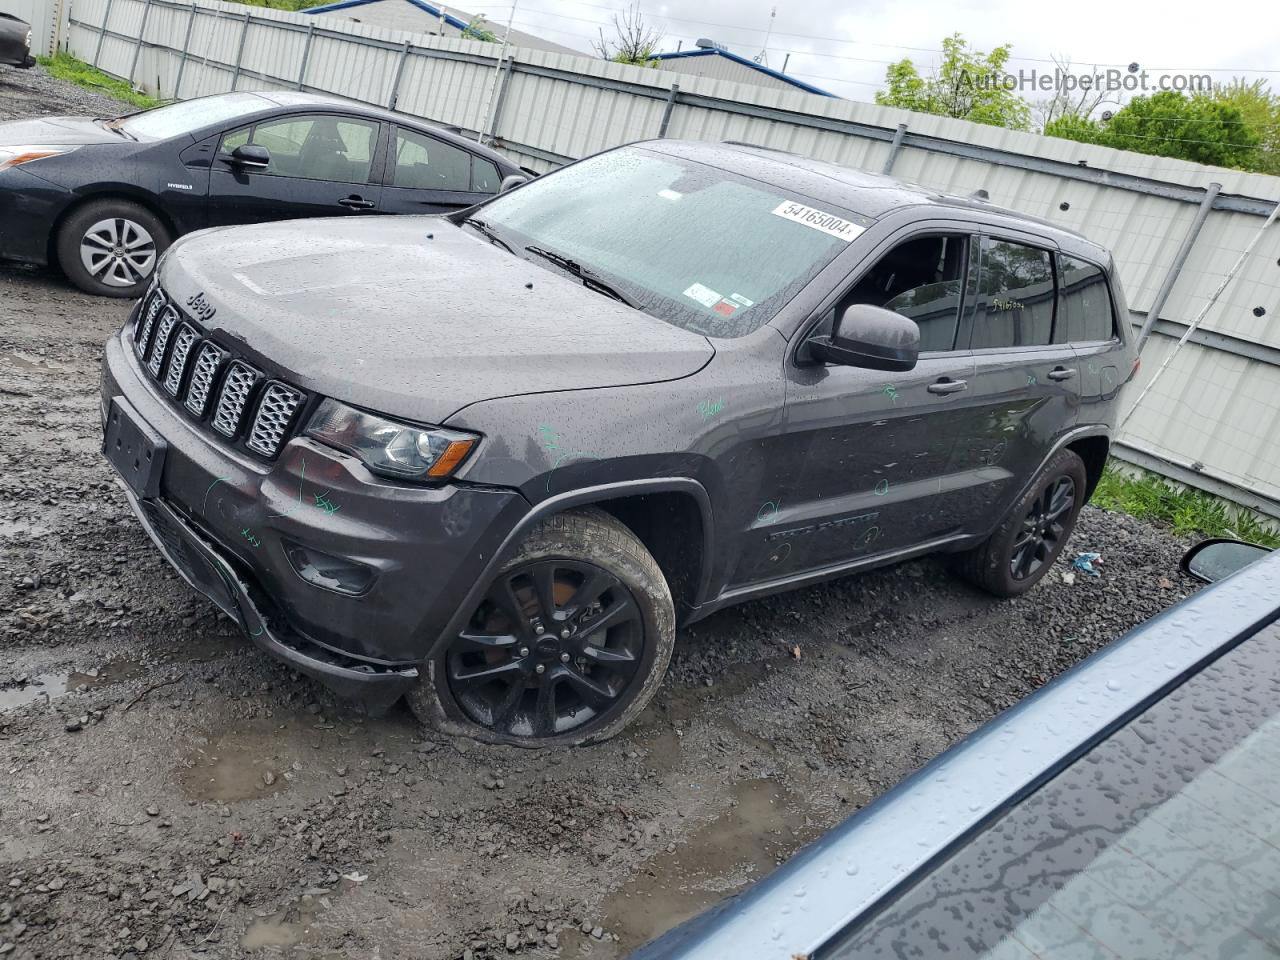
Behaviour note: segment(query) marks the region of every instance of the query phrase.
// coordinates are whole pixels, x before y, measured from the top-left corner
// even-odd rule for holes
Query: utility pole
[[[755,58],[755,62],[768,67],[767,54],[777,8],[775,6],[771,8],[763,49],[760,54]]]
[[[518,0],[513,0],[508,22],[503,39],[488,97],[477,142],[483,145],[490,132],[497,106],[497,92],[499,85],[501,73],[507,51]]]

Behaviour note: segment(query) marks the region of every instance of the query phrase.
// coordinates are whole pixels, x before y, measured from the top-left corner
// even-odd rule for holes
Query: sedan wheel
[[[81,239],[80,248],[80,260],[88,274],[109,287],[131,288],[148,279],[154,269],[157,257],[156,241],[141,224],[125,218],[107,218],[99,221],[90,226]]]

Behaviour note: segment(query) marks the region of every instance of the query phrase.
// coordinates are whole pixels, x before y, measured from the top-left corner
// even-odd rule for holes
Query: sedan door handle
[[[369,209],[374,207],[376,203],[364,199],[358,196],[351,196],[337,200],[337,204],[351,209]]]
[[[942,379],[926,387],[929,393],[943,395],[955,393],[967,389],[967,381],[963,380]]]
[[[1058,367],[1046,374],[1050,380],[1059,381],[1064,381],[1073,378],[1076,374],[1076,369]]]

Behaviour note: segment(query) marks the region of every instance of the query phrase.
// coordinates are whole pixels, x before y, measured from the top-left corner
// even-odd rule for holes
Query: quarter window
[[[497,168],[493,163],[474,156],[472,162],[472,180],[471,189],[475,192],[487,194],[497,194],[501,181]]]
[[[256,172],[271,175],[359,184],[368,183],[374,149],[377,141],[378,125],[365,121],[327,116],[304,116],[265,122],[224,135],[220,156],[229,157],[236,147],[248,144],[263,146],[270,152],[270,162],[266,169]]]
[[[439,140],[402,129],[397,129],[394,161],[393,186],[413,189],[455,191],[466,192],[470,190],[472,154]]]
[[[953,349],[956,337],[969,237],[957,235],[916,237],[894,248],[874,265],[858,282],[840,306],[841,310],[855,304],[869,304],[894,311],[915,321],[920,328],[920,351],[947,351]]]
[[[1047,344],[1051,342],[1055,300],[1055,287],[1051,256],[1048,251],[1008,241],[986,239],[984,243],[971,349],[986,349]]]
[[[1055,339],[1060,342],[1108,341],[1116,336],[1112,305],[1104,272],[1098,266],[1067,256],[1060,256],[1061,272],[1060,310],[1058,328]]]

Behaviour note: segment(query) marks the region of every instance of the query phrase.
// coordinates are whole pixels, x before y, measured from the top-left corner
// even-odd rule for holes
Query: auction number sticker
[[[783,201],[771,212],[775,215],[820,231],[847,242],[853,240],[863,232],[865,228],[853,222],[811,207],[791,201]]]

